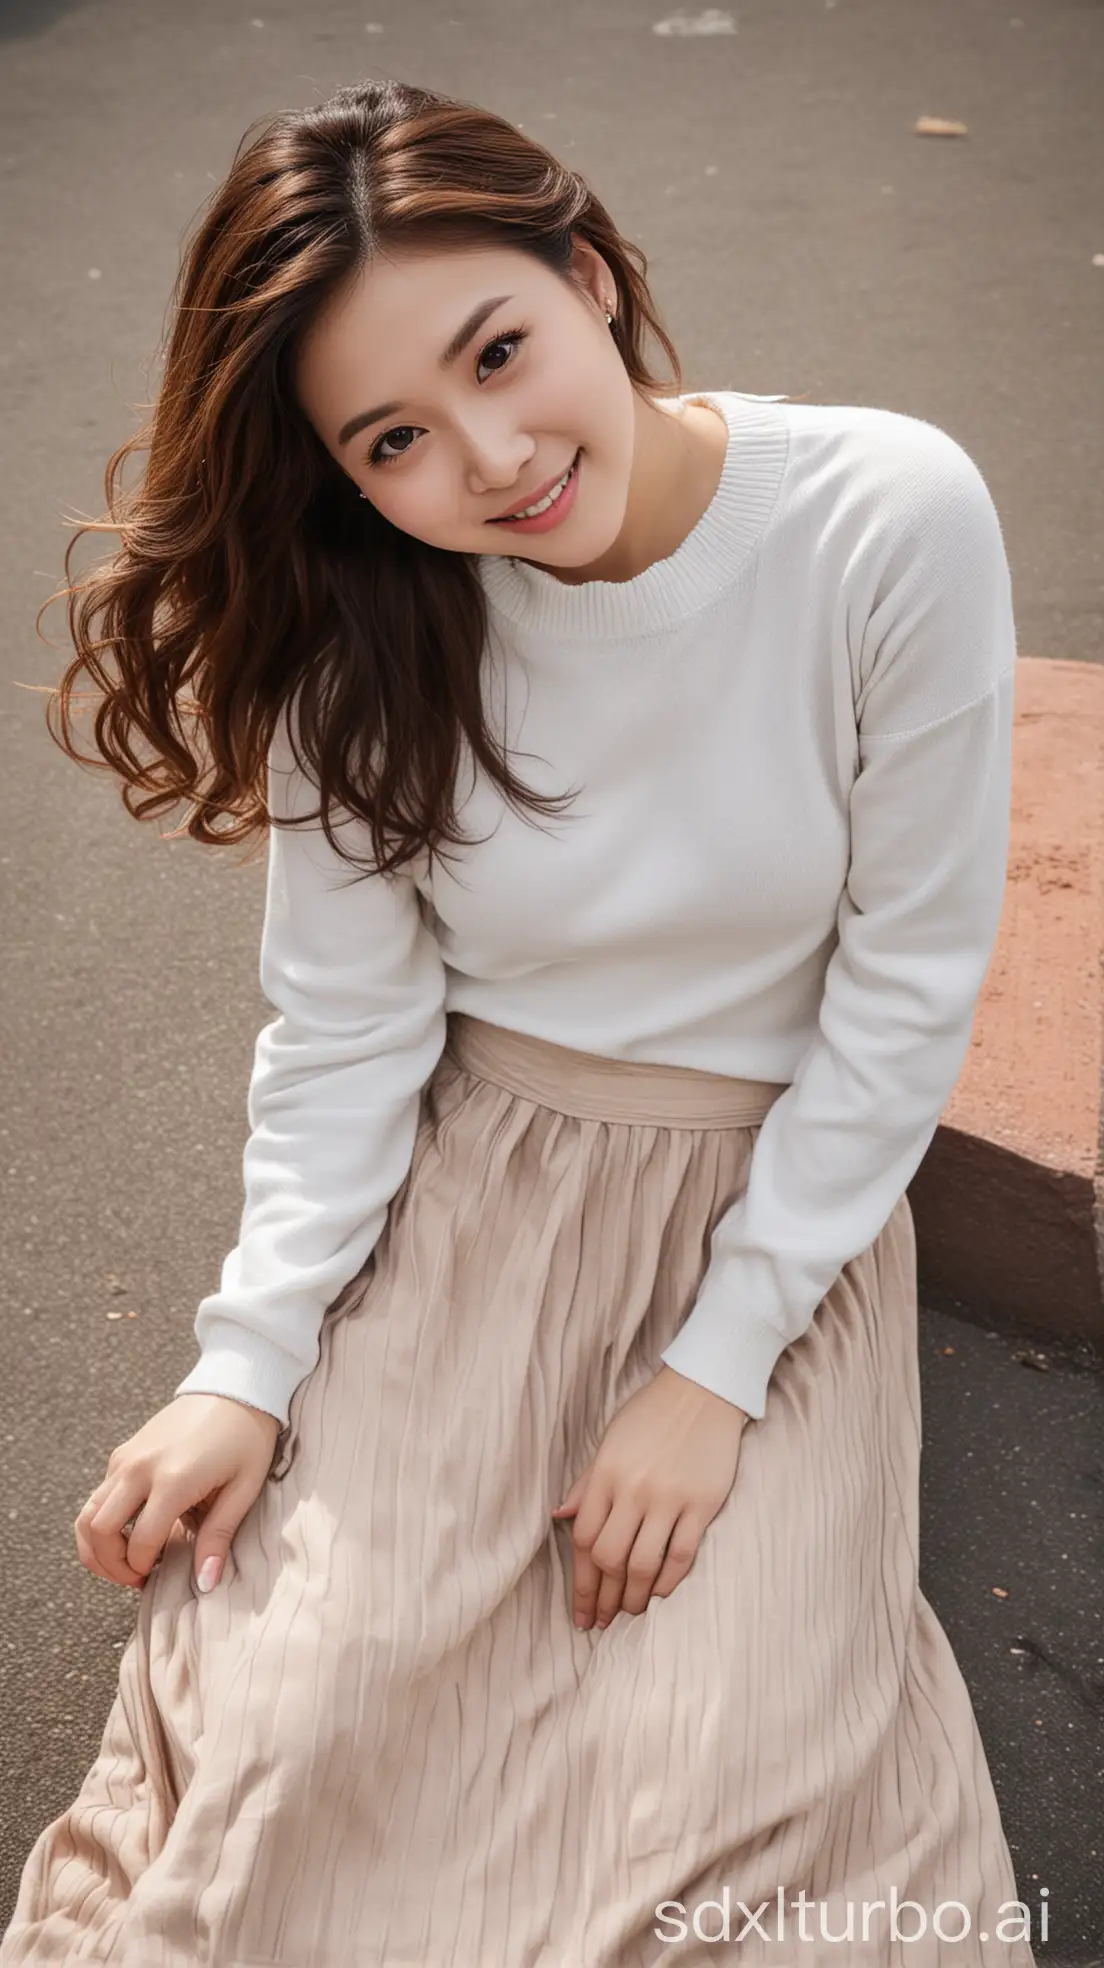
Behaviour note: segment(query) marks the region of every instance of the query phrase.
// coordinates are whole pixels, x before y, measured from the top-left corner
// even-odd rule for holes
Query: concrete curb
[[[978,1003],[969,1055],[931,1146],[908,1191],[916,1228],[920,1295],[933,1306],[1080,1352],[1094,1365],[1104,1357],[1104,666],[1022,656],[1017,663],[1010,854],[1005,901],[997,944]]]

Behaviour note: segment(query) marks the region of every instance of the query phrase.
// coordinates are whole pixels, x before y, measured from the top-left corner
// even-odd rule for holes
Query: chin
[[[589,541],[585,552],[580,552],[577,541],[573,547],[574,557],[569,561],[564,561],[562,565],[580,569],[591,566],[606,558],[617,545],[623,531],[624,513],[615,526],[609,528],[604,536]]]

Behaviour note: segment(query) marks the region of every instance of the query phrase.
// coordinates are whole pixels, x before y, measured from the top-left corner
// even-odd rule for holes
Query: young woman
[[[79,1559],[97,1575],[143,1588],[100,1753],[72,1805],[33,1844],[0,1961],[144,1968],[640,1968],[663,1961],[1032,1966],[1028,1929],[966,1683],[918,1580],[919,1419],[914,1234],[906,1193],[961,1067],[1001,911],[1007,845],[1015,633],[1001,527],[979,470],[949,434],[907,415],[717,390],[687,393],[643,278],[647,263],[579,177],[504,119],[392,81],[277,119],[243,145],[185,256],[154,422],[108,465],[114,557],[66,594],[77,653],[59,691],[66,750],[70,691],[83,670],[103,692],[95,745],[145,815],[187,799],[195,839],[269,843],[260,981],[277,1014],[256,1040],[240,1238],[195,1320],[201,1355],[166,1406],[115,1452],[75,1522]],[[123,494],[117,468],[137,443],[150,453],[142,485]],[[641,350],[653,331],[676,377],[654,380]]]

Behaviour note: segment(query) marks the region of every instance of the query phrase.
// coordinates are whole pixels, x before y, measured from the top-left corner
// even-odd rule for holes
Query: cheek
[[[454,532],[462,520],[458,512],[456,489],[435,479],[431,472],[423,471],[406,477],[397,472],[395,482],[388,478],[386,467],[373,478],[371,496],[383,516],[396,526],[432,544]],[[383,486],[377,486],[377,478],[383,478]]]

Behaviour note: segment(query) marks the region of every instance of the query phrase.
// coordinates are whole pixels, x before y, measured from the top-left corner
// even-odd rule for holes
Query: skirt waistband
[[[759,1125],[787,1084],[727,1076],[686,1067],[609,1058],[572,1049],[459,1012],[448,1013],[445,1050],[463,1070],[532,1101],[577,1118],[667,1127],[722,1128]]]

